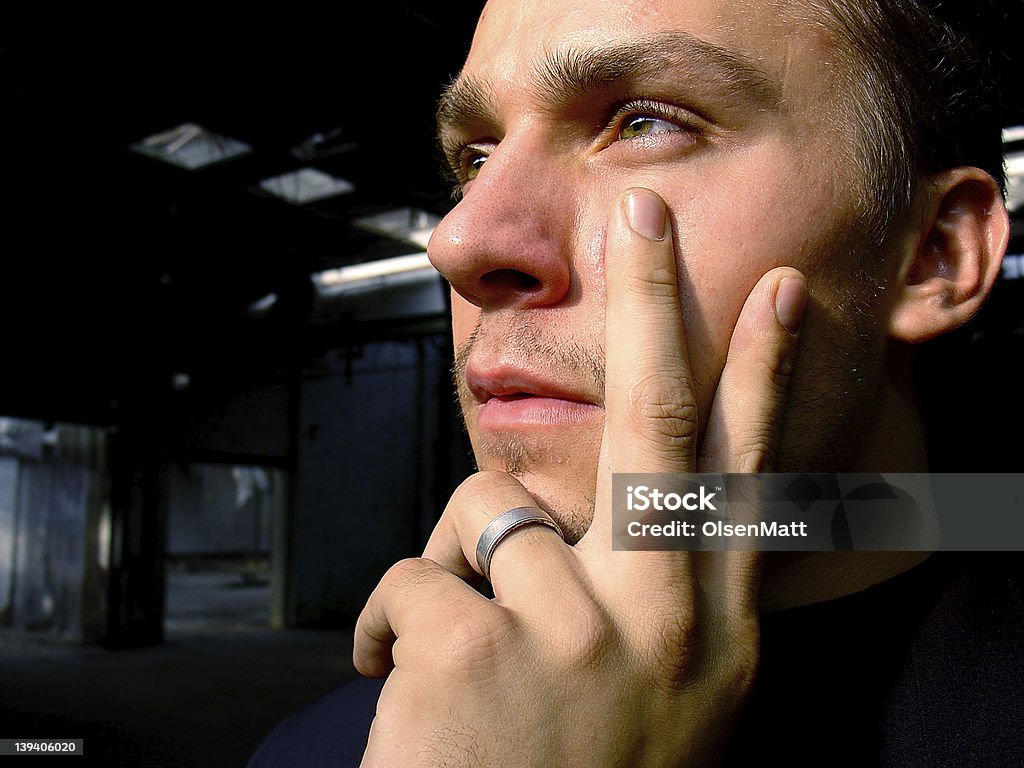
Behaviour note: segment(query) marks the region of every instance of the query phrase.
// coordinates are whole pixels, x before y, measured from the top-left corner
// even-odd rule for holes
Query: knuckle
[[[445,577],[448,573],[434,561],[423,558],[407,558],[397,562],[390,567],[383,580],[386,583],[397,589],[410,589],[433,583]]]
[[[442,516],[453,529],[459,530],[463,527],[461,523],[476,519],[482,511],[493,516],[511,507],[533,505],[533,499],[520,481],[507,472],[495,470],[482,470],[472,474],[460,483],[452,495]]]
[[[614,624],[602,608],[590,601],[576,607],[571,613],[571,617],[561,627],[562,638],[558,645],[560,652],[559,662],[562,668],[582,673],[603,668],[619,646],[621,638]]]
[[[493,679],[497,668],[505,661],[518,645],[515,641],[517,629],[509,614],[502,610],[465,612],[451,621],[445,636],[443,647],[439,649],[439,655],[450,674],[460,681],[471,684],[481,684]]]
[[[655,265],[641,274],[635,274],[626,284],[626,288],[633,298],[643,302],[646,310],[650,311],[652,307],[651,302],[655,301],[654,308],[660,305],[656,302],[663,302],[678,314],[678,289],[675,269],[669,266]]]
[[[741,445],[737,446],[735,471],[742,473],[758,473],[775,466],[777,455],[777,448],[770,432],[770,425],[763,425],[760,430],[747,437]]]
[[[698,427],[698,415],[696,406],[685,383],[679,379],[658,374],[640,378],[630,387],[630,405],[639,429],[665,441],[668,446],[692,446],[696,439]]]
[[[751,647],[743,646],[743,649],[736,654],[731,665],[730,682],[729,687],[735,691],[749,692],[753,687],[756,680],[759,664],[759,655],[755,646]]]
[[[732,629],[723,641],[724,650],[718,657],[723,660],[723,668],[718,673],[729,689],[738,693],[748,693],[754,685],[759,668],[760,658],[759,626],[756,618],[752,618],[749,623]]]
[[[678,691],[687,686],[694,676],[695,668],[699,658],[700,635],[697,624],[690,612],[673,611],[666,615],[660,623],[650,651],[655,679],[662,681],[662,686],[671,691]]]
[[[494,470],[481,470],[470,475],[461,483],[458,490],[475,493],[485,493],[514,484],[514,481],[505,473]]]
[[[755,359],[751,364],[754,368],[757,375],[774,389],[773,394],[779,394],[779,389],[783,387],[792,370],[791,362],[789,355],[780,355],[777,349],[771,348]]]

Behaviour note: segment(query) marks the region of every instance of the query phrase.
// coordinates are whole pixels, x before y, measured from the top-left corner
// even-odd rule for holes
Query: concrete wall
[[[279,471],[255,467],[220,464],[193,464],[187,467],[175,465],[168,468],[166,482],[169,501],[167,554],[174,556],[200,554],[269,552],[271,548],[271,529],[278,495],[273,486],[282,482]]]
[[[453,483],[468,470],[464,454],[452,460],[453,436],[446,433],[451,390],[447,371],[450,365],[440,336],[415,340],[371,342],[347,355],[338,351],[308,373],[301,389],[293,511],[288,549],[289,583],[287,599],[288,623],[303,625],[337,624],[352,621],[386,568],[400,558],[420,553]]]
[[[30,428],[21,432],[39,436],[31,447],[24,442],[8,448],[0,460],[0,626],[52,632],[71,639],[93,641],[103,630],[103,570],[99,557],[102,516],[107,490],[104,435],[101,430],[62,424],[44,435],[39,423],[5,421],[7,426]]]

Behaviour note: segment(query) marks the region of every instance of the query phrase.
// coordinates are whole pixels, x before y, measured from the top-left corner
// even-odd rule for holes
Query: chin
[[[594,493],[592,489],[585,492],[579,487],[568,487],[563,478],[553,478],[548,475],[535,472],[528,472],[518,478],[530,492],[537,502],[559,525],[567,542],[571,544],[577,543],[590,527],[594,510]]]
[[[592,452],[586,449],[588,441],[574,441],[573,449],[559,450],[557,445],[547,442],[543,445],[535,445],[535,441],[503,440],[498,443],[480,444],[474,441],[478,469],[504,471],[519,480],[535,499],[538,505],[558,523],[569,543],[575,544],[589,528],[593,516],[597,470],[597,448]]]

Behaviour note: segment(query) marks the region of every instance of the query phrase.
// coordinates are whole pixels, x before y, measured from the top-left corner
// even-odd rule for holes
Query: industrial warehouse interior
[[[8,22],[0,33],[0,89],[5,107],[0,144],[5,187],[0,429],[0,737],[81,738],[98,766],[241,766],[279,719],[356,675],[350,659],[353,621],[388,565],[419,552],[452,491],[473,466],[452,390],[448,287],[425,259],[426,238],[453,203],[433,136],[435,99],[464,60],[481,2],[422,3],[381,0],[340,21],[310,9],[237,16],[170,7],[53,18],[40,13]],[[1020,471],[1022,417],[1016,369],[1024,344],[1024,49],[1016,28],[1006,28],[1005,123],[1012,231],[1009,250],[991,302],[967,329],[934,345],[925,371],[952,378],[943,363],[953,353],[971,361],[949,386],[996,401],[1000,422],[957,424],[965,444],[987,446],[965,455],[936,451],[938,471]]]

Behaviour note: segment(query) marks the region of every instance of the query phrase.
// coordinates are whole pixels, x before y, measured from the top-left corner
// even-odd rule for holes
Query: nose
[[[571,281],[571,246],[575,224],[572,184],[558,175],[556,165],[546,163],[542,147],[517,146],[507,138],[490,155],[462,199],[435,229],[428,247],[431,261],[463,298],[485,310],[513,307],[530,308],[556,305],[569,294]]]

